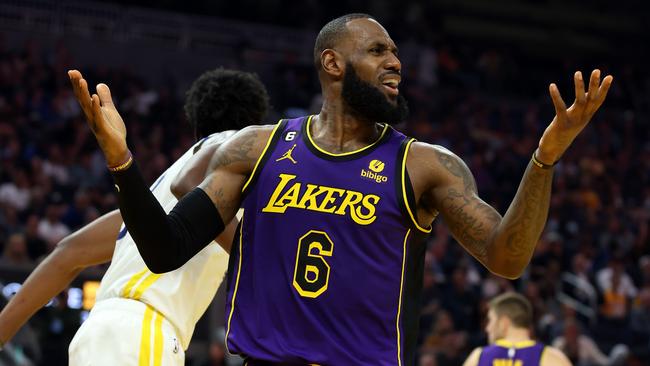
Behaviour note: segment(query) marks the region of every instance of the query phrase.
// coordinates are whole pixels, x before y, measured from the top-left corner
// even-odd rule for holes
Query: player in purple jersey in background
[[[351,14],[333,20],[321,29],[314,46],[314,59],[323,93],[323,105],[319,114],[243,130],[219,147],[211,159],[209,173],[200,186],[184,196],[167,216],[150,194],[126,144],[125,125],[112,102],[109,87],[100,83],[92,97],[79,71],[69,73],[76,97],[85,109],[93,110],[89,122],[113,174],[124,220],[150,270],[161,273],[178,268],[214,238],[242,206],[245,212],[235,241],[224,249],[230,251],[226,342],[230,350],[246,357],[249,365],[411,365],[415,354],[424,247],[417,239],[420,233],[428,233],[435,218],[440,214],[458,242],[490,271],[506,278],[518,278],[527,266],[545,224],[548,211],[554,165],[604,101],[613,77],[600,78],[600,70],[592,71],[587,91],[580,71],[574,75],[576,101],[567,108],[554,83],[548,87],[556,114],[541,138],[524,173],[518,190],[504,217],[479,197],[474,177],[461,159],[445,148],[411,140],[389,126],[405,119],[407,107],[399,91],[401,68],[397,47],[381,24],[367,14]]]
[[[526,298],[521,295],[509,292],[498,296],[489,302],[488,321],[485,329],[490,343],[487,347],[475,349],[462,366],[570,366],[572,362],[558,349],[544,345],[531,339],[530,334],[533,320],[532,307]]]

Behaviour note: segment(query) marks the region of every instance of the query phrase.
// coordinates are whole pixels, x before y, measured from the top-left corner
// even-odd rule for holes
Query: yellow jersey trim
[[[138,281],[148,272],[148,268],[146,266],[144,269],[137,273],[132,276],[126,284],[121,293],[121,296],[125,298],[129,298],[131,292]]]
[[[404,204],[407,210],[412,222],[418,230],[425,233],[429,233],[432,231],[432,227],[430,224],[428,228],[421,227],[417,221],[410,206],[406,191],[406,161],[408,153],[410,146],[416,139],[412,139],[407,142],[403,157],[401,173],[402,187],[402,191]]]
[[[319,151],[324,154],[337,157],[350,155],[358,153],[368,149],[372,147],[381,141],[388,130],[388,124],[384,124],[384,127],[378,139],[371,144],[359,149],[350,152],[340,153],[332,153],[324,150],[318,146],[312,138],[310,131],[310,125],[313,115],[310,115],[307,121],[306,130],[306,134],[311,145],[315,147]]]
[[[540,356],[539,363],[540,366],[544,364],[543,362],[544,358],[547,353],[548,346],[544,346],[544,347]]]
[[[151,344],[151,324],[154,311],[150,306],[147,306],[145,310],[142,324],[141,337],[139,356],[139,366],[149,366],[150,362]]]
[[[537,343],[533,340],[529,340],[516,342],[509,341],[504,339],[500,339],[495,342],[495,345],[507,348],[513,348],[518,349],[530,347],[536,344]]]
[[[136,289],[133,294],[132,298],[135,300],[140,300],[144,292],[145,291],[162,275],[160,274],[156,274],[150,273],[140,284]]]
[[[242,217],[240,224],[239,253],[238,268],[235,286],[231,303],[231,308],[230,313],[228,319],[227,328],[225,338],[225,343],[226,351],[230,354],[232,354],[228,348],[228,340],[229,334],[231,327],[231,322],[233,315],[235,307],[235,303],[239,282],[241,272],[241,268],[243,255],[242,249],[243,245],[243,230],[244,214]]]
[[[278,129],[282,121],[282,119],[278,121],[278,122],[271,133],[262,152],[258,158],[252,171],[247,180],[243,186],[241,191],[244,192],[251,181],[255,175],[256,172],[261,161],[266,154],[268,148],[269,148],[270,144]]]
[[[403,257],[401,274],[400,285],[400,290],[398,306],[396,325],[397,337],[397,352],[398,366],[402,366],[401,353],[401,340],[400,323],[401,309],[403,289],[404,279],[405,267],[407,252],[407,241],[410,234],[411,229],[408,229],[403,242]]]

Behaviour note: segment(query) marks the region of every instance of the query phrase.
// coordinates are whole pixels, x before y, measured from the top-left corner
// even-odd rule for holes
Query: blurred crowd
[[[596,66],[615,75],[614,87],[600,112],[556,166],[548,223],[528,269],[521,279],[512,282],[490,274],[455,242],[442,222],[436,222],[427,243],[423,290],[419,365],[460,365],[471,349],[486,343],[484,327],[487,300],[508,289],[522,292],[535,308],[535,338],[561,348],[576,365],[650,365],[650,140],[648,124],[650,80],[638,64],[625,62],[595,65],[583,60],[537,62],[513,51],[496,48],[470,48],[398,37],[405,81],[401,89],[409,101],[411,117],[397,128],[423,141],[443,145],[462,157],[474,173],[481,197],[504,214],[543,131],[554,115],[547,89],[549,82],[557,82],[567,103],[573,100],[572,73],[581,66],[586,73]],[[12,48],[0,37],[0,268],[32,268],[66,235],[117,206],[106,164],[71,92],[66,70],[78,66],[63,42],[50,47],[33,40]],[[82,69],[90,84],[107,81],[128,128],[129,143],[146,177],[150,183],[193,143],[193,135],[183,116],[184,91],[178,86],[190,83],[162,75],[157,82],[146,81],[129,67],[99,65]],[[284,62],[259,74],[269,89],[274,110],[269,120],[317,112],[320,107],[316,75],[311,67]],[[66,325],[50,320],[34,325],[41,345],[54,343],[53,332],[64,350],[79,321]],[[257,71],[245,59],[229,65]],[[52,347],[42,347],[40,360],[52,360],[47,354]],[[224,357],[217,345],[209,354]]]

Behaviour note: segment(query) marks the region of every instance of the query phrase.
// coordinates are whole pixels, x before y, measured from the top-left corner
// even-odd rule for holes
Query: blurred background
[[[588,73],[596,67],[616,77],[604,106],[557,165],[548,224],[524,277],[513,282],[492,276],[452,239],[443,222],[436,222],[427,244],[418,365],[460,365],[473,348],[485,344],[486,301],[506,289],[521,292],[533,303],[535,314],[535,337],[550,344],[558,344],[576,365],[650,365],[650,125],[650,74],[647,70],[650,41],[650,15],[642,1],[527,0],[335,1],[244,0],[230,1],[0,1],[0,283],[2,304],[15,293],[36,264],[50,252],[62,237],[116,207],[116,199],[103,158],[72,94],[66,72],[70,67],[81,70],[91,86],[103,81],[109,85],[128,128],[131,149],[140,161],[150,162],[140,168],[150,183],[194,142],[182,110],[186,88],[201,72],[221,66],[256,72],[268,88],[273,109],[266,122],[320,111],[320,90],[311,58],[316,33],[327,21],[349,12],[369,12],[384,25],[399,47],[404,74],[401,89],[410,103],[410,118],[397,128],[423,141],[443,145],[461,156],[475,174],[481,197],[504,214],[542,132],[554,115],[547,84],[555,81],[568,104],[573,99],[572,76],[576,69]],[[85,270],[69,289],[40,311],[12,342],[23,365],[66,365],[68,343],[94,302],[94,293],[107,265]],[[223,289],[198,325],[187,356],[187,365],[238,364],[236,359],[223,360]]]

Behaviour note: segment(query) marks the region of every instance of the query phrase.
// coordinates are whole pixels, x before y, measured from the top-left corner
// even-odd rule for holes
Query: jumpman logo
[[[280,158],[276,159],[276,162],[279,161],[286,159],[289,159],[293,164],[297,164],[297,162],[291,157],[292,152],[296,146],[296,144],[294,144],[291,149],[290,149],[281,156]]]

